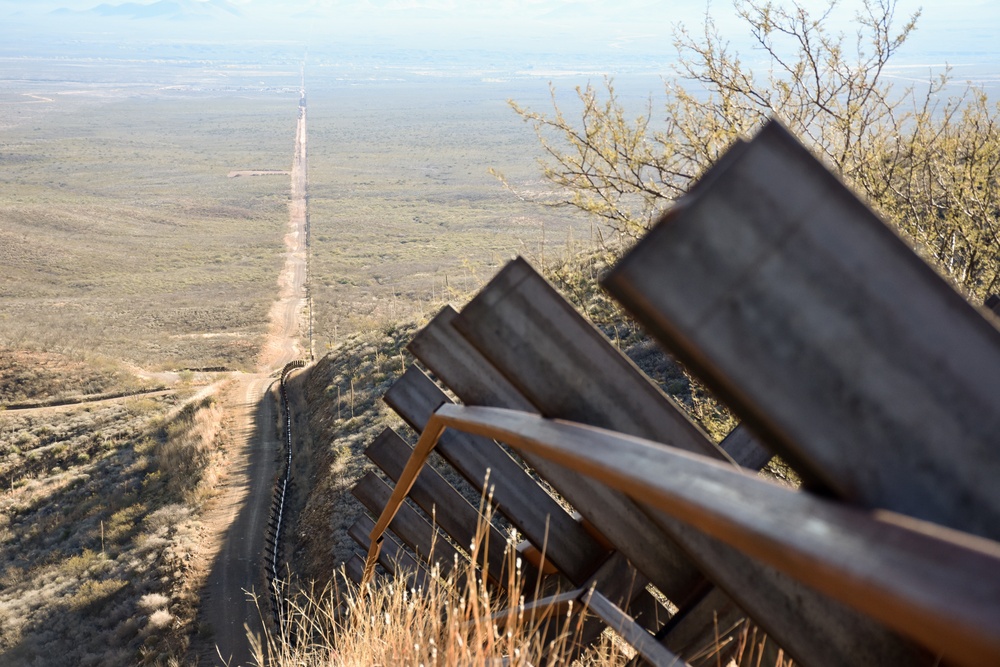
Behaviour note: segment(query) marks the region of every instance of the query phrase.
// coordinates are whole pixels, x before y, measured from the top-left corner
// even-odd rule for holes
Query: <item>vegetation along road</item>
[[[266,599],[263,563],[265,531],[272,494],[279,443],[275,429],[277,407],[272,391],[278,383],[272,374],[302,355],[299,338],[306,309],[307,233],[306,109],[304,91],[300,105],[291,178],[288,232],[285,237],[286,261],[278,280],[279,297],[270,310],[270,325],[259,359],[257,373],[238,376],[227,406],[234,429],[235,450],[229,465],[229,475],[220,500],[207,520],[214,558],[199,612],[199,627],[205,629],[198,651],[204,665],[221,659],[228,665],[250,664],[250,651],[245,626],[260,633],[260,612],[247,593],[253,591],[262,601]]]

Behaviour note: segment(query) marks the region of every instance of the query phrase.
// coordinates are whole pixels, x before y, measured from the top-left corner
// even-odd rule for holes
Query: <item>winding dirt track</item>
[[[291,193],[288,231],[285,237],[286,262],[278,280],[279,298],[271,307],[269,331],[259,358],[258,373],[237,377],[233,389],[228,393],[227,408],[235,437],[224,488],[206,518],[208,533],[205,550],[213,556],[198,618],[199,627],[212,630],[192,643],[191,655],[198,657],[200,664],[252,665],[246,627],[259,635],[261,627],[260,612],[247,595],[252,591],[266,601],[263,562],[265,531],[277,467],[276,456],[280,447],[276,431],[277,403],[271,390],[278,384],[272,374],[300,356],[302,351],[299,341],[306,304],[305,288],[307,263],[306,232],[307,207],[306,190],[306,111],[303,100],[299,113],[291,178]]]

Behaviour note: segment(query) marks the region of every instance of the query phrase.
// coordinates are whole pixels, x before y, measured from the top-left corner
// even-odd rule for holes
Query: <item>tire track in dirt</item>
[[[240,379],[226,395],[227,422],[232,430],[231,458],[227,463],[228,474],[208,519],[207,544],[213,545],[217,555],[201,599],[198,627],[211,629],[207,639],[194,648],[201,664],[250,665],[250,652],[245,626],[258,633],[261,629],[258,612],[246,591],[264,592],[261,564],[264,553],[263,526],[266,521],[275,466],[274,454],[278,447],[274,429],[275,405],[270,389],[274,380],[266,375],[258,374]]]

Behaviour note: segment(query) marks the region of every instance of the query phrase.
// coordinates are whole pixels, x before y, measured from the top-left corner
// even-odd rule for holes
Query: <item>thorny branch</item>
[[[917,25],[919,11],[897,26],[897,0],[867,0],[856,16],[853,40],[828,28],[837,0],[832,0],[815,16],[803,4],[756,0],[732,0],[737,13],[770,65],[763,71],[753,71],[723,39],[709,15],[698,38],[681,26],[673,36],[679,59],[674,78],[665,82],[665,101],[656,116],[651,106],[636,118],[630,118],[616,95],[613,80],[576,89],[581,108],[579,119],[568,120],[552,94],[553,112],[541,113],[511,103],[515,111],[535,129],[547,158],[543,174],[565,194],[552,203],[572,206],[597,216],[619,235],[635,238],[649,229],[662,210],[686,189],[736,138],[747,135],[773,115],[780,118],[926,256],[971,297],[980,299],[1000,288],[1000,106],[990,105],[983,91],[967,88],[962,95],[942,99],[951,73],[929,81],[924,93],[892,87],[885,69]]]

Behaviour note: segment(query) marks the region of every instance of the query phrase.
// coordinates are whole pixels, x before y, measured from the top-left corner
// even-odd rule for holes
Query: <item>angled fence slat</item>
[[[656,632],[670,616],[669,611],[645,588],[650,581],[633,566],[620,551],[616,551],[591,577],[583,588],[596,591],[617,606],[627,609],[628,613],[639,625],[652,633]],[[580,640],[586,645],[595,641],[603,630],[602,626],[595,626],[591,628],[585,628]]]
[[[426,589],[429,575],[427,571],[392,535],[387,533],[383,538],[378,555],[378,562],[388,573],[402,575],[411,586]],[[349,536],[366,552],[371,550],[371,543],[370,534],[375,525],[374,521],[367,516],[361,516],[348,530]],[[364,564],[362,560],[362,576],[358,583],[363,583],[364,577]]]
[[[649,663],[658,667],[681,667],[687,663],[661,645],[643,628],[639,625],[626,613],[596,590],[592,590],[582,596],[582,601],[592,613],[599,617],[605,624],[616,632],[627,642]]]
[[[607,552],[495,442],[458,433],[449,433],[442,438],[436,450],[479,491],[488,472],[493,501],[500,512],[539,549],[545,547],[545,556],[574,584],[582,584],[607,556]],[[383,400],[417,431],[421,432],[436,408],[450,400],[439,387],[419,369],[412,367],[386,392]]]
[[[432,467],[425,466],[407,496],[430,516],[434,517],[435,523],[457,543],[467,548],[477,540],[479,527],[483,524],[486,531],[484,552],[487,564],[487,572],[494,583],[503,586],[507,584],[506,567],[506,538],[492,524],[486,523],[474,506]],[[394,481],[398,481],[405,464],[414,449],[392,430],[387,428],[373,442],[366,450],[366,455]],[[531,587],[537,575],[530,563],[522,563],[522,574]]]
[[[720,460],[728,460],[700,429],[694,428],[680,410],[523,260],[512,262],[455,317],[452,324],[545,416],[572,420],[673,445]],[[904,640],[877,623],[763,565],[734,548],[669,517],[652,512],[648,515],[673,544],[679,545],[703,573],[724,589],[753,620],[801,663],[817,665],[854,665],[873,660],[888,663],[918,653]]]
[[[604,282],[615,297],[788,460],[809,484],[857,505],[886,508],[988,537],[1000,538],[1000,350],[1000,332],[945,282],[779,124],[773,121],[730,159],[723,159],[608,276]]]
[[[612,429],[722,459],[728,458],[745,467],[760,470],[772,455],[751,432],[740,426],[717,446],[654,384],[521,257],[510,262],[453,320],[453,325],[507,377],[507,381],[536,407],[544,403],[551,414],[585,423],[598,419]]]
[[[680,605],[699,588],[703,581],[701,574],[675,546],[672,550],[669,538],[656,528],[631,500],[618,493],[529,453],[524,459],[535,469],[672,601]],[[458,314],[447,306],[415,337],[408,349],[431,370],[465,403],[517,409],[530,404],[483,355],[456,331],[453,324]]]
[[[448,388],[457,393],[464,404],[503,407],[528,412],[537,410],[530,401],[475,348],[466,340],[458,334],[453,325],[458,313],[452,306],[446,305],[422,328],[415,334],[407,346],[407,350],[428,367]]]
[[[682,609],[657,633],[657,637],[667,649],[678,654],[690,656],[715,649],[719,643],[735,640],[731,634],[734,628],[739,628],[748,616],[723,590],[715,586],[706,587],[704,597]],[[766,659],[760,664],[778,665],[775,655],[771,660]],[[727,664],[726,655],[720,656],[722,663]],[[714,632],[707,634],[705,628],[713,628]]]
[[[521,257],[508,263],[462,310],[452,321],[454,327],[488,359],[533,406],[546,405],[542,413],[585,423],[598,419],[612,429],[726,460],[726,455],[625,356],[616,349]]]
[[[878,621],[762,562],[742,550],[691,526],[688,520],[650,509],[649,514],[656,524],[668,532],[691,553],[709,578],[727,593],[752,620],[801,665],[934,665],[934,658]],[[705,608],[712,600],[706,599],[696,604],[694,612],[707,619],[712,616]],[[702,642],[714,634],[714,623],[702,633]]]
[[[389,526],[395,535],[408,546],[423,560],[429,564],[438,563],[443,577],[447,575],[457,566],[461,575],[464,571],[463,565],[468,560],[452,546],[437,529],[408,505],[404,503],[400,507]],[[373,515],[378,516],[389,501],[393,489],[373,472],[369,472],[360,479],[351,492]]]
[[[584,593],[586,589],[574,589],[569,591],[561,592],[550,596],[529,601],[493,614],[490,619],[502,630],[509,623],[511,619],[520,616],[524,618],[523,623],[527,625],[538,624],[546,622],[555,623],[554,619],[567,614]]]
[[[503,409],[447,405],[435,412],[435,428],[455,428],[500,440],[516,448],[532,451],[640,497],[653,507],[727,543],[943,653],[946,660],[971,665],[994,664],[1000,661],[1000,581],[995,575],[1000,569],[1000,543],[888,511],[871,512],[783,487],[699,456],[606,430]]]

